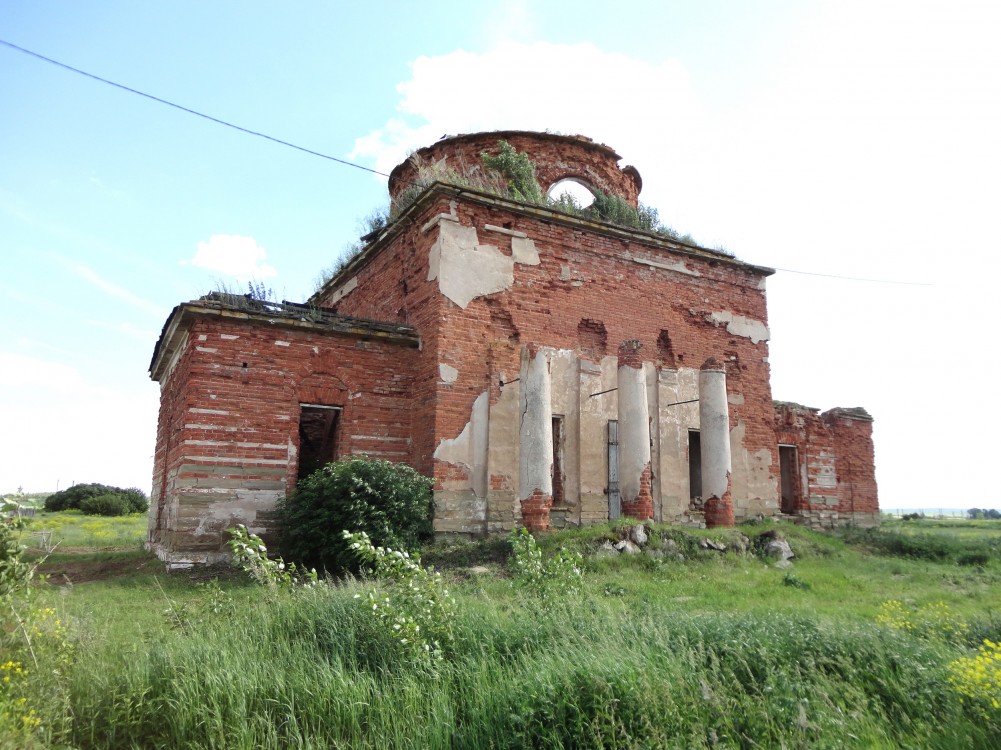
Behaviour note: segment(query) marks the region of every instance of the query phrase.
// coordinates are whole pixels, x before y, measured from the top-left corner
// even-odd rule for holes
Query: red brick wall
[[[438,204],[406,226],[354,273],[345,274],[344,281],[356,278],[358,287],[334,304],[339,314],[403,323],[416,329],[420,337],[420,349],[410,349],[403,355],[413,383],[411,406],[414,424],[429,427],[413,432],[412,465],[421,473],[431,477],[436,431],[440,320],[443,314],[445,301],[438,291],[437,282],[427,282],[429,253],[437,232],[421,233],[420,228],[434,213],[448,212],[447,204]]]
[[[793,508],[797,511],[821,511],[837,509],[837,484],[833,438],[830,431],[815,409],[779,403],[775,404],[776,438],[778,443],[797,446],[797,475],[800,485],[799,499]],[[804,465],[806,469],[806,483],[801,482]]]
[[[553,134],[507,131],[470,134],[447,139],[419,150],[416,155],[429,165],[445,159],[446,166],[463,174],[479,171],[482,167],[481,153],[497,154],[497,143],[502,140],[509,142],[517,151],[527,153],[535,164],[537,178],[543,191],[547,191],[554,183],[566,178],[576,178],[607,194],[617,195],[635,207],[642,184],[639,174],[633,167],[619,168],[618,163],[621,157],[608,147],[579,136],[562,136]],[[412,164],[408,159],[394,169],[389,182],[390,195],[394,198],[416,176]]]
[[[469,418],[471,403],[486,386],[485,364],[491,356],[490,343],[498,338],[516,336],[518,343],[581,350],[579,327],[581,320],[600,321],[606,329],[610,352],[624,340],[639,339],[646,358],[656,360],[662,331],[668,330],[677,366],[698,367],[711,356],[726,362],[728,391],[744,394],[743,403],[730,404],[731,428],[741,419],[745,424],[745,446],[748,451],[769,450],[776,475],[778,463],[766,344],[728,333],[726,327],[706,320],[712,312],[726,311],[766,323],[765,298],[758,273],[712,258],[695,258],[516,214],[464,201],[457,206],[460,223],[477,227],[481,244],[493,244],[510,254],[510,241],[505,236],[481,231],[486,223],[524,232],[535,242],[541,261],[538,266],[515,265],[515,285],[509,290],[473,300],[464,311],[446,299],[440,339],[441,355],[461,371],[458,381],[446,391],[439,389],[439,436],[454,437]],[[661,270],[626,260],[631,253],[666,264],[683,262],[700,276]],[[502,311],[509,318],[514,333],[496,323]],[[517,355],[512,351],[507,373],[518,372]]]
[[[290,328],[263,320],[241,320],[213,315],[194,315],[191,321],[184,351],[161,392],[161,413],[154,470],[154,505],[167,509],[153,525],[150,541],[187,550],[219,551],[224,543],[224,528],[244,519],[237,512],[229,519],[217,504],[253,496],[257,505],[252,525],[266,532],[269,525],[267,497],[276,498],[294,487],[297,462],[299,406],[301,402],[340,406],[338,449],[339,455],[364,454],[411,462],[413,378],[408,357],[416,350],[400,343],[335,334],[315,328]],[[172,510],[167,507],[174,498],[180,501]]]
[[[794,509],[799,512],[837,512],[839,520],[851,519],[851,514],[879,512],[874,470],[874,454],[871,419],[859,410],[834,409],[819,415],[818,410],[778,401],[775,405],[775,426],[777,442],[787,445],[796,445],[798,452],[797,478],[802,476],[802,467],[806,466],[807,482]]]
[[[879,511],[874,465],[874,447],[872,439],[872,419],[844,415],[844,410],[833,409],[821,415],[834,433],[834,446],[837,458],[837,468],[839,511],[849,513],[875,513]]]

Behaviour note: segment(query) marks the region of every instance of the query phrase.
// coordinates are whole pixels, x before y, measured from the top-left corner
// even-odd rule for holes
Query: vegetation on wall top
[[[316,292],[345,267],[366,247],[373,234],[389,225],[401,215],[434,183],[443,183],[547,207],[567,214],[649,232],[687,244],[698,244],[690,234],[682,234],[661,221],[657,209],[640,203],[636,209],[621,197],[592,189],[594,202],[585,208],[572,196],[566,193],[554,198],[545,193],[538,181],[534,163],[528,154],[517,151],[508,141],[500,140],[497,145],[497,154],[481,153],[481,163],[467,167],[461,158],[455,160],[456,166],[448,166],[445,160],[431,162],[416,154],[410,156],[413,174],[406,186],[397,193],[389,207],[374,211],[362,220],[362,238],[347,247],[339,259],[319,274],[314,282]],[[724,247],[714,247],[715,251],[733,257]]]

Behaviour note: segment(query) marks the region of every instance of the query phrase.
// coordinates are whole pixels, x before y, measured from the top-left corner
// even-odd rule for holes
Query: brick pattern
[[[432,164],[444,161],[445,165],[465,175],[482,170],[481,153],[496,155],[498,142],[505,139],[518,151],[529,154],[535,163],[536,175],[544,192],[564,178],[575,178],[607,194],[618,195],[633,207],[637,206],[642,180],[634,167],[618,167],[621,157],[608,147],[581,136],[564,136],[553,134],[506,131],[469,134],[446,139],[417,151],[416,155],[426,163]],[[412,163],[408,160],[394,168],[389,181],[390,194],[393,199],[416,177]]]
[[[299,403],[339,406],[339,455],[367,455],[411,462],[413,379],[406,360],[413,349],[396,343],[372,341],[314,330],[298,330],[263,324],[259,321],[206,317],[191,322],[184,350],[162,387],[149,540],[154,548],[219,553],[224,549],[226,527],[242,521],[266,536],[271,527],[271,511],[277,498],[294,488],[297,467]]]
[[[552,497],[536,488],[531,495],[521,501],[522,522],[529,531],[548,531],[550,527],[550,511],[553,501]]]
[[[405,321],[420,332],[421,350],[407,355],[413,359],[414,401],[413,461],[417,470],[440,479],[447,470],[436,468],[432,453],[442,439],[454,439],[469,421],[472,402],[487,388],[494,403],[499,395],[499,373],[508,381],[518,378],[521,345],[581,350],[581,331],[600,331],[605,341],[635,341],[638,351],[656,353],[668,335],[676,366],[696,366],[711,357],[727,358],[728,388],[743,395],[742,403],[730,405],[731,428],[744,421],[746,451],[769,451],[776,484],[778,480],[778,456],[774,430],[766,343],[729,333],[725,324],[711,321],[711,313],[724,310],[766,324],[767,314],[759,270],[712,255],[700,255],[587,230],[580,226],[546,221],[499,206],[469,200],[454,201],[446,195],[429,202],[405,229],[373,254],[356,275],[358,287],[336,304],[339,313],[374,319],[402,309]],[[541,262],[536,266],[517,264],[512,288],[472,300],[464,310],[439,294],[436,281],[427,281],[428,260],[438,230],[419,231],[435,216],[453,211],[461,224],[477,228],[481,243],[490,243],[510,255],[510,241],[506,236],[483,229],[488,224],[526,233],[535,243]],[[438,363],[454,366],[460,373],[454,383],[439,383]],[[684,268],[685,273],[649,266],[636,258]]]
[[[642,343],[637,339],[632,339],[623,342],[619,345],[617,353],[618,363],[619,367],[630,367],[636,369],[642,368],[642,357],[641,353],[642,347]]]
[[[820,415],[818,410],[789,403],[775,402],[775,432],[778,443],[796,446],[798,455],[797,480],[806,472],[806,488],[801,488],[794,510],[815,525],[827,526],[878,519],[879,506],[874,470],[874,453],[871,418],[860,410],[835,408]]]
[[[622,500],[622,512],[625,516],[641,520],[653,519],[654,513],[651,479],[651,467],[649,462],[641,473],[639,483],[639,492],[636,498],[631,501]]]
[[[722,498],[710,497],[705,501],[703,510],[705,521],[707,528],[726,527],[733,527],[735,523],[734,508],[730,490],[728,489],[724,494]]]
[[[709,360],[727,371],[731,430],[742,424],[744,452],[772,457],[767,480],[779,483],[778,442],[799,446],[808,479],[796,510],[802,514],[878,514],[870,423],[856,410],[817,411],[772,405],[767,341],[755,341],[727,322],[738,317],[768,325],[762,270],[707,251],[444,188],[426,195],[314,301],[341,314],[410,325],[419,337],[419,347],[366,336],[276,325],[271,320],[200,319],[190,323],[173,368],[160,374],[161,394],[149,538],[155,547],[208,554],[221,550],[226,502],[250,525],[266,533],[274,500],[295,485],[299,402],[341,406],[339,452],[372,454],[407,462],[434,480],[437,495],[449,508],[465,509],[462,488],[470,483],[469,468],[434,460],[436,446],[459,435],[469,421],[474,400],[487,390],[492,409],[501,397],[501,384],[519,378],[522,346],[569,350],[594,363],[607,353],[608,342],[627,342],[618,352],[620,365],[642,367],[644,355],[661,368],[691,368]],[[432,220],[443,213],[476,230],[480,241],[512,255],[511,236],[521,232],[536,245],[539,264],[515,263],[513,284],[507,289],[473,299],[464,310],[439,293],[437,280],[428,280],[429,258],[440,232]],[[567,136],[491,133],[449,139],[420,152],[426,156],[473,164],[502,137],[535,157],[543,183],[574,175],[635,202],[640,186],[638,172],[618,168],[619,157],[606,147]],[[518,505],[511,476],[489,475],[488,497],[500,498],[486,508],[482,527],[497,531],[519,521],[536,530],[548,528],[552,498],[538,491]],[[735,504],[729,493],[705,503],[706,525],[732,525]],[[643,473],[640,497],[622,511],[642,520],[653,516],[650,466]],[[395,169],[390,191],[398,190],[409,166]],[[439,377],[440,364],[457,370],[455,381]],[[606,510],[591,508],[587,517],[597,521]],[[581,440],[605,441],[603,434],[581,436]],[[566,497],[568,507],[582,498]]]

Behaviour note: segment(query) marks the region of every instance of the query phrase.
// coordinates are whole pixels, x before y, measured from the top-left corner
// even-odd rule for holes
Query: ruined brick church
[[[434,480],[436,534],[475,537],[522,525],[535,530],[602,522],[620,517],[723,527],[751,517],[784,514],[817,526],[879,523],[870,416],[861,408],[819,410],[771,399],[765,283],[772,271],[664,234],[630,228],[466,185],[486,169],[480,154],[496,154],[501,140],[530,157],[543,192],[566,179],[636,207],[642,178],[610,148],[581,136],[498,131],[444,138],[396,167],[388,181],[394,220],[363,239],[365,246],[304,305],[215,293],[173,308],[156,346],[149,372],[161,390],[148,542],[173,567],[224,559],[227,528],[239,522],[267,536],[277,500],[294,488],[297,478],[338,457],[364,455],[408,463]],[[418,179],[421,164],[469,178],[453,183]]]

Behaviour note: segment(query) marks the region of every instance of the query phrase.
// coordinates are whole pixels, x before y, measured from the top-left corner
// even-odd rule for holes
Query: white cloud
[[[4,417],[4,430],[0,431],[0,492],[9,492],[22,485],[27,491],[53,491],[57,483],[64,488],[71,482],[99,482],[119,486],[138,486],[149,492],[159,391],[155,383],[138,381],[131,383],[109,380],[108,361],[75,366],[9,351],[0,351],[0,412]]]
[[[12,391],[16,389],[30,389],[34,391],[51,391],[62,394],[79,392],[82,386],[82,379],[79,371],[75,367],[12,352],[0,352],[0,388]]]
[[[104,278],[84,264],[70,262],[69,264],[73,271],[86,281],[109,295],[119,299],[135,307],[158,317],[163,317],[167,314],[165,309]]]
[[[257,244],[253,237],[238,235],[217,234],[211,236],[209,240],[198,243],[195,255],[189,262],[196,267],[218,272],[242,281],[269,278],[277,274],[276,269],[267,263],[267,251]]]
[[[649,63],[601,50],[589,43],[571,44],[505,42],[482,54],[459,50],[440,56],[417,58],[411,65],[411,77],[397,87],[402,98],[397,108],[402,115],[391,119],[381,128],[357,139],[350,158],[372,158],[380,171],[389,172],[410,150],[435,142],[443,135],[496,129],[545,130],[584,134],[620,150],[628,160],[644,151],[677,157],[697,137],[703,109],[690,83],[686,69],[676,60]]]
[[[660,209],[662,219],[707,244],[721,243],[747,261],[812,272],[935,283],[934,288],[857,283],[780,273],[769,281],[769,314],[774,336],[770,347],[774,396],[819,406],[866,406],[875,417],[877,476],[884,508],[965,504],[981,490],[955,466],[991,466],[993,432],[1001,411],[984,396],[975,421],[939,403],[960,377],[964,394],[992,394],[991,374],[1001,367],[997,350],[982,343],[996,312],[990,270],[998,268],[994,209],[1001,197],[1001,141],[993,135],[1001,121],[1001,50],[991,37],[1001,13],[988,3],[925,4],[820,2],[763,64],[750,64],[736,98],[728,87],[703,75],[705,89],[695,90],[684,65],[668,58],[656,64],[602,51],[593,45],[503,42],[482,53],[461,51],[413,60],[409,78],[400,84],[396,117],[357,141],[351,157],[372,159],[381,171],[389,171],[413,149],[433,143],[443,135],[494,129],[552,130],[588,135],[616,149],[644,175],[643,201]],[[950,363],[968,362],[973,354],[978,366],[955,373]],[[996,490],[980,504],[998,503]],[[964,440],[947,439],[959,429]]]

